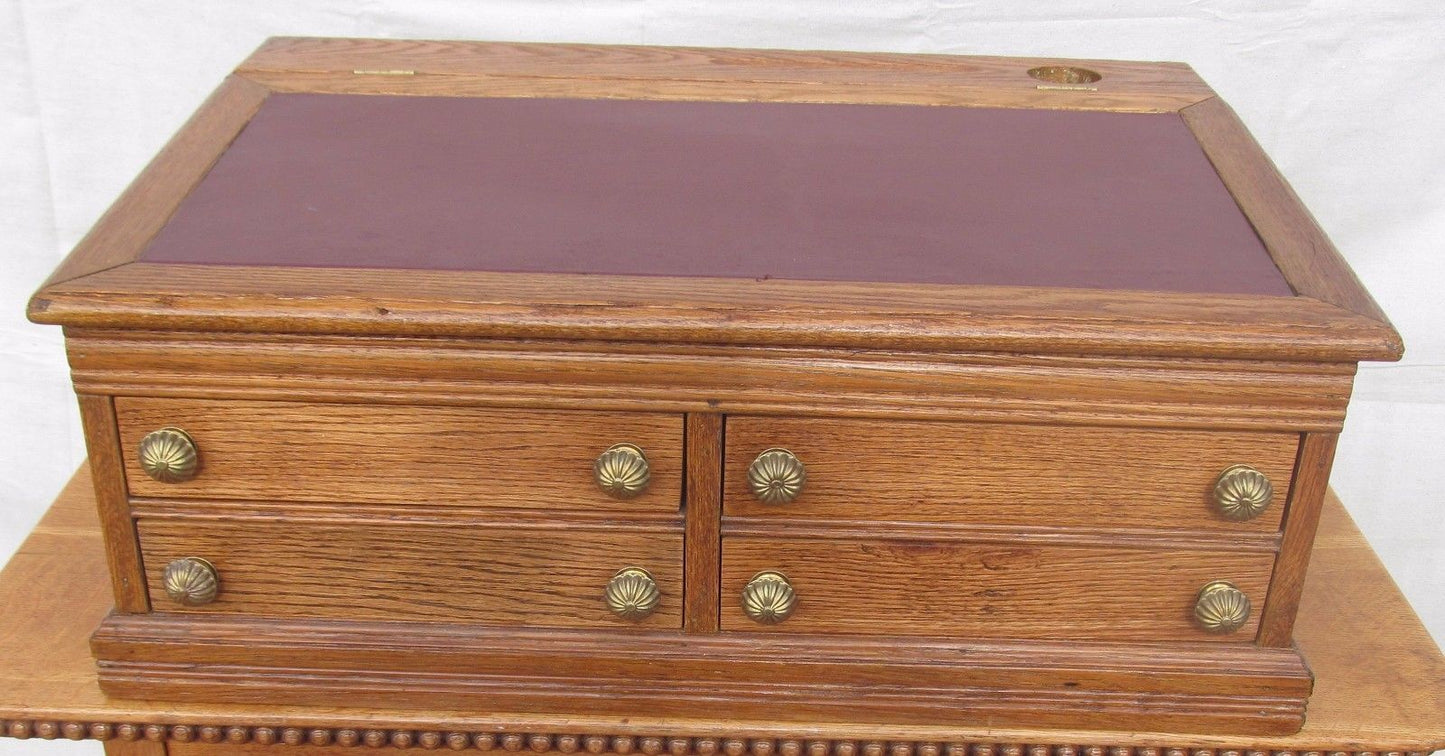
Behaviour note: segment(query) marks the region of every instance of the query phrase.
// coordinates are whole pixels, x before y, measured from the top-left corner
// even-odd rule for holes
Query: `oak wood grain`
[[[232,75],[225,80],[111,206],[46,282],[47,286],[81,277],[133,261],[169,218],[185,196],[204,176],[220,155],[259,108],[269,92],[265,86]],[[43,307],[43,302],[31,302],[31,308]]]
[[[1069,756],[1120,749],[1295,752],[1430,752],[1445,746],[1445,694],[1436,683],[1445,676],[1445,659],[1334,497],[1326,501],[1295,635],[1317,678],[1304,730],[1285,736],[1210,735],[1183,729],[1144,732],[1105,725],[1089,730],[1019,725],[980,726],[884,725],[850,721],[846,716],[804,724],[770,717],[728,718],[704,706],[677,717],[635,712],[627,717],[473,709],[461,710],[214,704],[109,698],[100,692],[87,638],[110,609],[111,597],[88,471],[82,470],[0,575],[0,603],[16,609],[0,614],[0,714],[7,734],[37,734],[39,724],[52,723],[55,738],[72,722],[81,737],[102,739],[143,738],[150,726],[163,741],[201,740],[202,727],[217,728],[228,742],[272,744],[287,727],[306,733],[321,729],[339,746],[353,729],[359,741],[418,743],[424,734],[464,733],[496,748],[505,741],[526,749],[529,735],[577,736],[606,753],[635,753],[644,738],[682,741],[684,756],[705,756],[723,740],[739,739],[739,752],[777,753],[817,742],[885,752],[895,743],[919,750],[936,743],[951,756],[1025,756],[1029,744],[1048,744],[1051,756]],[[1211,654],[1233,647],[1215,645]]]
[[[1211,98],[1184,109],[1181,114],[1194,133],[1225,184],[1255,228],[1283,274],[1299,294],[1327,302],[1376,321],[1392,332],[1389,322],[1339,252],[1230,107],[1219,98]],[[1394,360],[1404,352],[1397,333],[1393,339]]]
[[[143,612],[150,609],[140,550],[137,545],[135,530],[127,497],[126,476],[123,466],[123,456],[114,405],[111,397],[82,394],[78,397],[94,487],[95,501],[106,540],[106,552],[116,609],[122,612]]]
[[[859,636],[720,633],[692,637],[654,629],[619,635],[586,629],[507,628],[439,623],[406,624],[414,654],[376,657],[395,646],[396,623],[250,618],[224,615],[186,616],[159,613],[109,617],[93,636],[92,645],[103,662],[102,677],[126,676],[179,679],[177,665],[206,665],[209,674],[226,667],[252,667],[258,678],[285,668],[305,667],[310,672],[355,671],[359,659],[368,659],[377,673],[426,675],[437,672],[464,677],[462,687],[500,677],[520,688],[530,674],[591,684],[622,680],[642,686],[670,683],[676,692],[692,680],[709,680],[714,693],[733,683],[773,697],[792,687],[875,686],[897,699],[910,695],[897,689],[913,685],[923,691],[962,687],[1018,692],[1027,689],[1089,695],[1132,691],[1173,696],[1220,693],[1220,673],[1229,677],[1229,693],[1258,700],[1300,694],[1308,688],[1308,676],[1297,654],[1287,649],[1261,649],[1245,644],[1176,645]],[[1097,665],[1100,655],[1106,655],[1118,665]],[[1150,675],[1144,690],[1139,687],[1138,673]],[[808,664],[779,662],[806,656]],[[1176,699],[1166,706],[1186,706]]]
[[[1247,643],[1254,639],[1259,603],[1266,593],[1273,564],[1272,555],[1066,547],[947,544],[923,541],[875,540],[847,541],[725,535],[723,539],[721,628],[725,631],[785,633],[854,633],[876,635],[933,635],[972,638],[1017,638],[1204,643]],[[1233,635],[1210,635],[1194,625],[1192,614],[1197,591],[1213,580],[1230,580],[1254,600],[1256,608],[1246,626]],[[764,569],[783,572],[798,595],[797,607],[787,620],[777,625],[759,625],[744,615],[739,598],[745,583]]]
[[[716,413],[693,413],[686,416],[685,556],[684,629],[695,633],[715,632],[718,627],[720,554],[720,532],[724,431],[724,417]]]
[[[532,528],[498,525],[448,526],[352,524],[189,517],[139,520],[138,529],[156,612],[232,614],[259,617],[298,617],[571,627],[604,627],[615,632],[641,627],[680,629],[682,598],[682,535],[677,528],[606,527]],[[655,576],[663,597],[656,612],[635,624],[610,614],[603,599],[604,588],[616,570],[639,566]],[[166,564],[181,557],[201,557],[215,565],[222,587],[215,602],[195,608],[169,602],[160,581]]]
[[[116,400],[130,492],[136,496],[442,505],[491,506],[526,509],[676,513],[681,506],[682,418],[676,415],[629,413],[537,412],[410,406],[202,401],[123,397]],[[201,470],[192,481],[170,484],[152,480],[140,469],[135,450],[144,434],[168,425],[185,428],[200,448]],[[593,461],[609,447],[622,441],[643,447],[651,470],[650,484],[639,497],[621,500],[604,495],[593,478]]]
[[[724,484],[724,515],[792,522],[822,519],[888,523],[902,521],[966,524],[972,526],[1038,526],[1091,529],[1189,529],[1264,534],[1278,529],[1299,445],[1298,433],[1239,433],[961,423],[730,416]],[[1228,521],[1214,510],[1209,497],[1218,474],[1233,464],[1250,464],[1271,477],[1277,495],[1262,515],[1246,522]],[[771,505],[757,501],[748,488],[748,467],[759,453],[774,446],[790,449],[805,465],[808,479],[800,496],[789,504]]]
[[[1213,95],[1211,90],[1185,64],[847,52],[443,41],[277,38],[268,41],[237,69],[239,74],[279,91],[495,96],[527,96],[894,103],[1159,112],[1173,111]],[[1100,82],[1064,87],[1029,77],[1028,70],[1042,65],[1078,65],[1102,74]]]
[[[965,543],[1010,546],[1066,546],[1200,551],[1239,553],[1273,554],[1279,551],[1282,540],[1280,533],[1252,533],[1227,530],[1113,529],[1102,526],[1085,529],[1047,525],[996,526],[908,521],[803,520],[780,517],[732,517],[724,519],[723,532],[729,535],[771,537],[785,532],[789,537],[817,539],[880,539],[898,541],[923,541],[940,544]],[[133,511],[143,511],[133,503]]]
[[[344,698],[363,704],[392,703],[400,698],[441,708],[460,709],[489,704],[509,709],[532,707],[550,710],[564,694],[572,699],[568,709],[622,716],[641,710],[683,716],[704,706],[740,716],[772,716],[805,728],[810,721],[833,721],[846,717],[870,723],[879,720],[905,725],[921,723],[969,725],[979,723],[1088,726],[1123,719],[1141,722],[1154,729],[1193,728],[1218,733],[1286,734],[1299,728],[1303,710],[1299,698],[1192,694],[1184,704],[1165,696],[1134,693],[1114,696],[1076,692],[1052,699],[1033,690],[1009,691],[994,688],[930,690],[927,698],[873,689],[823,685],[797,686],[762,695],[758,687],[720,682],[710,693],[695,682],[567,682],[565,687],[540,692],[535,686],[485,679],[463,689],[454,678],[439,674],[370,674],[368,689],[355,691],[356,672],[322,672],[305,676],[288,668],[268,674],[256,668],[224,669],[181,667],[138,670],[131,665],[108,663],[102,667],[103,685],[120,697],[142,697],[159,693],[244,704]],[[244,679],[263,678],[265,692],[245,686]]]
[[[200,698],[234,703],[328,701],[339,694],[358,704],[467,708],[474,705],[544,711],[685,716],[700,705],[725,716],[762,716],[805,723],[847,714],[849,720],[900,723],[1107,721],[1119,715],[1155,725],[1188,721],[1211,731],[1247,726],[1254,731],[1296,728],[1309,677],[1293,651],[1245,646],[1180,649],[1133,645],[950,642],[897,639],[752,637],[738,634],[683,637],[654,633],[622,635],[559,630],[503,632],[470,626],[435,625],[413,629],[408,642],[417,653],[393,655],[395,626],[213,618],[203,621],[153,615],[109,619],[93,637],[103,689],[124,697]],[[1117,667],[1097,668],[1101,655],[1116,660]],[[782,664],[778,661],[801,658],[808,664]],[[1039,714],[1039,701],[1049,705],[1048,715]]]
[[[404,277],[386,270],[243,267],[134,263],[48,288],[27,314],[34,322],[93,328],[567,339],[633,342],[667,342],[1069,354],[1149,355],[1325,361],[1396,358],[1399,337],[1385,324],[1310,298],[1006,287],[541,274],[409,271]]]
[[[1293,485],[1289,493],[1289,501],[1284,522],[1281,550],[1276,560],[1275,575],[1262,615],[1257,642],[1266,646],[1287,646],[1293,643],[1292,630],[1296,618],[1319,521],[1327,492],[1338,436],[1333,434],[1306,433],[1303,437]]]
[[[104,751],[107,756],[167,756],[171,746],[163,741],[141,740],[107,740],[104,744]]]
[[[1337,430],[1342,420],[1354,374],[1354,365],[1160,358],[1117,358],[960,352],[948,354],[871,350],[772,348],[670,344],[608,344],[532,341],[90,331],[71,330],[68,342],[73,381],[84,391],[124,395],[408,404],[413,403],[651,411],[971,419],[1014,423],[1129,425],[1257,430]]]

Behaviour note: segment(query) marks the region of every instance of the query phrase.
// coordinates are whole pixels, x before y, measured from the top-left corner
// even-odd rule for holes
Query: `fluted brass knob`
[[[781,573],[774,571],[764,571],[755,575],[744,587],[741,598],[742,608],[749,618],[760,624],[771,625],[783,622],[790,616],[796,607],[797,596],[789,580]]]
[[[1246,521],[1258,516],[1267,508],[1273,493],[1272,484],[1265,474],[1247,465],[1234,465],[1225,469],[1217,478],[1213,491],[1213,501],[1220,514],[1227,519],[1238,521]]]
[[[801,460],[790,451],[780,448],[771,448],[760,453],[749,466],[748,479],[750,490],[757,499],[766,504],[783,504],[795,500],[801,493],[806,482],[806,469]]]
[[[650,467],[643,450],[634,444],[620,443],[608,448],[594,463],[594,477],[600,489],[613,498],[626,499],[636,497],[644,491],[650,482]]]
[[[1232,583],[1227,581],[1214,581],[1207,584],[1199,591],[1196,601],[1194,616],[1200,627],[1209,632],[1222,634],[1234,632],[1244,626],[1248,620],[1251,609],[1251,603],[1248,597]]]
[[[184,430],[174,427],[165,427],[147,434],[141,439],[138,449],[138,459],[142,468],[151,478],[164,483],[174,483],[188,481],[195,477],[199,468],[198,448],[191,436]]]
[[[219,588],[219,581],[216,569],[209,561],[196,557],[186,557],[169,562],[163,573],[163,586],[167,595],[172,601],[185,606],[198,606],[208,604],[216,599]]]
[[[629,566],[617,572],[608,583],[605,590],[606,603],[610,611],[622,619],[633,621],[639,621],[654,613],[660,602],[660,592],[654,578],[647,570]]]

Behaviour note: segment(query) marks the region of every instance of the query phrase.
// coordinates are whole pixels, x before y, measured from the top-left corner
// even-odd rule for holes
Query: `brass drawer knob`
[[[791,452],[781,448],[771,448],[760,453],[749,466],[748,479],[750,490],[757,499],[766,504],[784,504],[795,500],[801,493],[806,482],[806,469],[801,460]]]
[[[741,600],[742,608],[749,618],[760,624],[773,625],[785,621],[793,612],[797,603],[797,596],[789,580],[781,573],[774,571],[765,571],[757,574],[747,583],[742,592]]]
[[[1196,601],[1194,615],[1197,622],[1207,632],[1224,634],[1236,631],[1245,625],[1250,615],[1251,603],[1248,597],[1232,583],[1227,581],[1214,581],[1207,584],[1199,591]]]
[[[1213,491],[1213,501],[1220,514],[1227,519],[1237,521],[1246,521],[1258,516],[1266,509],[1273,495],[1272,483],[1265,474],[1247,465],[1234,465],[1227,468],[1218,476]]]
[[[660,592],[654,578],[647,570],[629,566],[617,572],[607,584],[605,592],[606,602],[609,610],[622,619],[637,622],[653,614],[660,602]]]
[[[163,573],[163,587],[168,597],[173,601],[184,606],[198,606],[210,603],[217,597],[219,586],[217,571],[211,563],[204,559],[193,557],[186,557],[169,562]]]
[[[193,479],[198,471],[198,448],[191,436],[181,428],[165,427],[147,434],[140,440],[138,458],[143,471],[152,478],[162,483],[177,483]]]
[[[622,499],[634,498],[643,492],[650,482],[650,467],[643,450],[634,444],[621,443],[610,447],[598,457],[594,464],[594,477],[601,490],[613,498]]]

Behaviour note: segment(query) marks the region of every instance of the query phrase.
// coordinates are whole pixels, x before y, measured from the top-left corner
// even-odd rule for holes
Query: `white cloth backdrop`
[[[1122,0],[1107,3],[932,0],[874,2],[602,0],[501,2],[249,0],[245,2],[0,0],[0,272],[0,558],[8,557],[82,459],[83,445],[58,329],[31,325],[22,317],[27,297],[228,70],[270,35],[315,35],[694,45],[1170,60],[1187,61],[1235,107],[1402,332],[1408,351],[1403,363],[1362,367],[1332,482],[1436,637],[1445,640],[1445,531],[1436,493],[1445,488],[1445,182],[1445,74],[1445,7],[1437,2]],[[30,744],[4,739],[0,753],[95,750],[94,744]]]

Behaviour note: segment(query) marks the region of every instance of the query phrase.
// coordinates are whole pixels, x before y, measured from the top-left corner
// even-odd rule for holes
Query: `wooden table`
[[[1292,736],[1252,738],[1169,733],[898,727],[822,722],[806,726],[789,723],[709,719],[705,710],[688,719],[537,716],[525,713],[181,704],[112,699],[100,693],[87,639],[112,602],[88,472],[82,467],[0,576],[0,693],[0,724],[7,736],[104,740],[108,754],[189,756],[198,753],[248,754],[272,744],[290,744],[308,756],[354,747],[641,754],[755,756],[1248,756],[1267,753],[1426,753],[1445,747],[1445,659],[1336,498],[1331,496],[1324,510],[1295,633],[1317,679],[1303,730]]]

